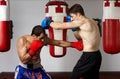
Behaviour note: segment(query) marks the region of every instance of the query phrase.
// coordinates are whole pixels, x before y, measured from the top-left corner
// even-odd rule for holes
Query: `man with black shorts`
[[[45,28],[52,27],[52,28],[60,30],[61,29],[72,29],[73,32],[75,37],[76,37],[78,41],[82,41],[83,43],[83,53],[82,55],[75,66],[72,72],[72,76],[71,79],[99,79],[99,72],[101,64],[101,60],[102,60],[101,54],[99,50],[100,42],[100,34],[99,29],[97,24],[94,20],[87,17],[86,17],[83,9],[81,5],[80,4],[76,4],[74,5],[69,9],[68,14],[71,16],[69,17],[68,15],[67,20],[69,22],[55,22],[51,19],[49,18],[45,18],[42,22],[41,24],[43,28]],[[66,42],[61,45],[61,46],[65,47],[69,47],[72,45],[68,42],[67,44]],[[77,47],[81,45],[81,43],[79,43],[75,46]],[[52,43],[54,46],[55,44],[54,39]]]

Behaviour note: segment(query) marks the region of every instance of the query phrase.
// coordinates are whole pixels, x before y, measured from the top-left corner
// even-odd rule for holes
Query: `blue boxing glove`
[[[42,28],[47,29],[50,27],[50,23],[54,21],[50,18],[45,18],[42,22],[41,24]]]
[[[72,28],[73,33],[74,32],[77,31],[77,28]]]
[[[72,16],[67,15],[66,18],[67,23],[68,22],[72,22],[71,17]]]
[[[67,15],[66,18],[67,23],[68,22],[72,22],[71,17],[72,16]],[[72,28],[72,30],[74,33],[77,29],[78,28]]]

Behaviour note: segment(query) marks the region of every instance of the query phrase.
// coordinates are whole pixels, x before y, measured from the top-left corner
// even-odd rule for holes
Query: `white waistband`
[[[35,69],[41,67],[39,68],[43,68],[41,64],[40,63],[39,61],[38,63],[34,63],[32,69]],[[25,68],[28,68],[28,64],[24,64],[20,62],[19,65]]]

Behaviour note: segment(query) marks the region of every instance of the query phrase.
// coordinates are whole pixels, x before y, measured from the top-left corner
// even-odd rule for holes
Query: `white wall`
[[[10,17],[12,21],[13,19],[13,26],[14,24],[13,33],[13,38],[11,41],[11,49],[7,52],[3,52],[5,53],[0,52],[0,72],[13,72],[16,66],[19,62],[18,56],[17,55],[16,44],[18,37],[22,36],[23,35],[30,34],[31,32],[32,27],[40,23],[45,16],[45,12],[44,14],[45,8],[45,4],[50,0],[10,0],[10,9],[11,15]],[[67,48],[67,52],[66,56],[65,56],[61,58],[55,58],[50,56],[49,51],[49,47],[47,46],[43,48],[41,53],[42,65],[44,66],[45,70],[49,72],[53,72],[57,71],[59,72],[66,71],[72,71],[73,68],[75,64],[80,57],[81,56],[81,52],[79,52],[76,50],[71,48]],[[86,15],[91,18],[102,18],[102,0],[64,0],[68,3],[69,7],[76,3],[80,3],[83,7],[85,10]],[[106,54],[103,50],[102,45],[102,41],[101,39],[101,44],[100,49],[102,53],[103,59],[102,65],[101,67],[101,71],[120,71],[120,65],[119,61],[120,57],[120,54],[112,55]],[[68,30],[67,35],[68,40],[70,41],[74,41],[77,39],[75,39],[71,30]]]

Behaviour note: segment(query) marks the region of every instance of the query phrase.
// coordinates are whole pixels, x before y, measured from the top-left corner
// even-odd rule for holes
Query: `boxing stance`
[[[83,43],[83,53],[81,57],[76,64],[72,72],[72,74],[71,79],[99,79],[99,72],[101,64],[101,54],[99,50],[100,40],[100,36],[99,29],[97,24],[94,20],[90,19],[87,17],[86,17],[83,9],[81,5],[80,4],[76,4],[74,5],[69,9],[68,13],[70,16],[71,17],[67,17],[67,21],[69,22],[55,22],[51,19],[49,18],[45,18],[42,22],[41,24],[44,29],[51,27],[55,29],[59,29],[57,30],[64,29],[72,29],[73,32],[75,37],[76,37],[78,41],[82,41]],[[67,45],[69,46],[68,43]]]
[[[20,37],[17,42],[17,48],[19,59],[20,57],[20,62],[18,66],[16,67],[15,72],[15,79],[51,79],[49,75],[45,72],[41,64],[40,53],[41,50],[43,46],[48,44],[52,44],[59,46],[65,47],[67,46],[75,48],[78,50],[82,50],[83,49],[83,45],[82,41],[74,42],[59,41],[51,40],[51,39],[47,37],[45,32],[43,28],[39,25],[35,26],[32,30],[32,31],[31,35],[25,35]],[[78,47],[77,44],[80,44]],[[52,41],[53,41],[55,42],[53,43]]]
[[[16,67],[15,72],[15,78],[13,79],[51,79],[49,75],[46,73],[41,64],[40,53],[41,50],[44,45],[46,45],[45,41],[44,40],[44,39],[46,36],[44,29],[39,26],[41,25],[36,25],[38,26],[33,27],[31,35],[25,35],[20,37],[17,42],[17,48],[18,54],[20,61],[19,65]]]

